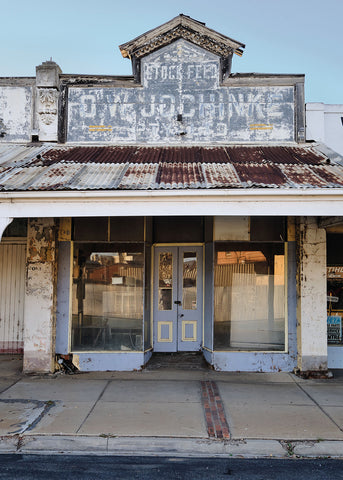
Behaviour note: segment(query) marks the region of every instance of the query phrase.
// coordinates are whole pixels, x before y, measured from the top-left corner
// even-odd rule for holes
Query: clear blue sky
[[[286,73],[302,73],[306,74],[305,89],[307,102],[343,103],[343,0],[144,0],[58,0],[51,2],[40,0],[0,0],[1,11],[0,30],[0,76],[35,76],[35,66],[52,57],[60,66],[64,73],[131,75],[131,61],[122,58],[118,46],[182,13],[201,21],[214,30],[246,44],[242,59],[234,55],[233,72]]]

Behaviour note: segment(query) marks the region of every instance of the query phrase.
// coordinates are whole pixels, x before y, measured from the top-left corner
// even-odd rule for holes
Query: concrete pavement
[[[0,452],[35,453],[73,453],[200,456],[215,456],[228,455],[285,457],[290,456],[343,456],[343,375],[341,371],[334,372],[334,378],[329,380],[305,380],[288,373],[226,373],[203,369],[196,371],[162,369],[157,371],[80,373],[73,375],[58,374],[50,375],[24,375],[20,373],[20,363],[16,357],[1,357],[0,362]]]

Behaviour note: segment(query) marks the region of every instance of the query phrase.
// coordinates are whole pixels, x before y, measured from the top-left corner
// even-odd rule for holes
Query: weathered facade
[[[342,341],[342,311],[331,307],[341,288],[337,279],[327,305],[327,268],[337,277],[341,259],[327,253],[328,239],[337,246],[343,222],[343,158],[322,144],[305,142],[304,75],[232,74],[232,55],[242,56],[244,45],[182,15],[120,47],[123,56],[131,60],[134,74],[130,77],[67,75],[51,60],[37,67],[36,78],[0,78],[0,229],[3,236],[0,245],[0,292],[11,292],[0,297],[0,351],[24,351],[24,371],[53,371],[57,357],[70,358],[82,370],[131,370],[141,368],[155,352],[202,351],[207,361],[218,370],[262,371],[326,371],[329,366],[343,366]],[[334,343],[335,357],[328,348],[328,330]],[[17,264],[8,261],[18,256]]]

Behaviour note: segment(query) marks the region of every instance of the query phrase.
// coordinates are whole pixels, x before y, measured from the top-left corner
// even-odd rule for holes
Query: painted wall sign
[[[328,267],[327,268],[327,278],[331,279],[335,279],[335,278],[339,279],[343,279],[343,266],[330,266]]]
[[[327,319],[327,333],[328,343],[333,344],[337,343],[341,343],[342,339],[342,324],[341,320],[342,320],[340,316],[328,316]]]
[[[0,88],[0,142],[10,142],[27,141],[31,139],[31,131],[32,127],[31,123],[32,109],[32,87],[27,87],[4,86]]]
[[[142,59],[142,85],[135,88],[97,88],[73,87],[69,89],[68,110],[68,142],[97,142],[171,144],[246,142],[259,142],[294,141],[294,90],[292,86],[229,87],[220,85],[220,62],[219,57],[181,39]]]

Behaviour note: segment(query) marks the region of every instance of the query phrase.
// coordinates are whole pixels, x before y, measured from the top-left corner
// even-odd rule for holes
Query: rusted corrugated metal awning
[[[54,146],[50,144],[37,147],[25,146],[1,145],[0,156],[0,191],[103,190],[154,190],[177,189],[230,189],[267,188],[272,189],[343,188],[343,158],[341,164],[332,161],[314,146],[241,146],[203,147],[78,146]]]

